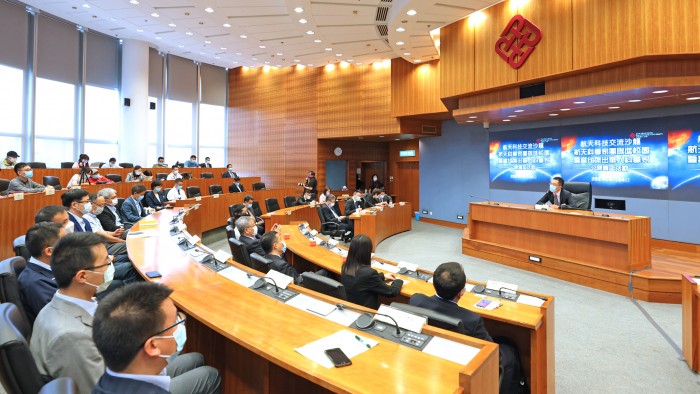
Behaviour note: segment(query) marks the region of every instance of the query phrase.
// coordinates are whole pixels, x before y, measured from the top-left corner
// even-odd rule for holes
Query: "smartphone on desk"
[[[146,272],[146,276],[149,278],[153,279],[156,278],[160,278],[162,275],[157,271],[149,271],[151,272]]]
[[[324,351],[328,357],[333,363],[335,367],[342,367],[347,366],[352,364],[351,360],[347,356],[340,348],[335,348],[331,349],[328,349]]]

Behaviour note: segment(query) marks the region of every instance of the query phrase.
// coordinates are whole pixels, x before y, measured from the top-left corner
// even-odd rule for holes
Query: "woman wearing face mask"
[[[89,168],[89,157],[88,155],[83,153],[79,155],[79,157],[78,161],[73,164],[72,167],[74,169],[85,168]]]
[[[80,168],[80,170],[78,173],[73,175],[66,186],[67,189],[84,184],[110,184],[115,182],[107,178],[100,175],[98,169]]]
[[[133,170],[133,171],[127,174],[126,178],[126,182],[143,182],[145,178],[145,174],[144,176],[142,169],[142,166],[138,165],[136,165]]]
[[[328,197],[331,193],[331,189],[329,187],[325,187],[322,194],[319,197],[319,203],[323,204],[324,203],[325,203]]]
[[[151,191],[146,194],[143,202],[145,206],[158,210],[165,208],[165,204],[166,198],[163,192],[162,182],[158,180],[151,182]]]
[[[377,189],[381,189],[385,186],[384,185],[383,183],[379,181],[377,174],[375,174],[372,176],[372,180],[370,184],[370,189],[372,190]]]

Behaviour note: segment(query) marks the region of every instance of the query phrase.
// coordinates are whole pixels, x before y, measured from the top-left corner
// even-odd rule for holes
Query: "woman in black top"
[[[385,186],[384,185],[381,181],[379,181],[377,174],[374,174],[370,183],[370,185],[369,189],[372,190],[377,189],[381,189]]]
[[[371,262],[372,241],[368,236],[360,234],[354,237],[350,245],[346,262],[343,265],[341,271],[341,280],[347,291],[348,301],[374,309],[378,309],[379,305],[379,295],[390,297],[394,297],[399,294],[403,283],[402,279],[398,279],[392,274],[385,275],[378,272],[370,266]],[[385,280],[394,280],[390,285],[385,284]]]

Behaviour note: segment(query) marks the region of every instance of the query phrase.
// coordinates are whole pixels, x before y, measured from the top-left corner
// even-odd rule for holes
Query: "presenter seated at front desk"
[[[171,235],[172,219],[180,210],[158,212],[137,223],[127,239],[130,255],[140,273],[174,289],[172,298],[176,305],[188,315],[186,322],[188,337],[185,351],[203,352],[207,364],[218,369],[222,377],[223,393],[254,392],[286,393],[347,392],[431,392],[498,393],[498,349],[495,344],[425,325],[421,333],[412,334],[403,341],[383,338],[393,337],[396,327],[389,323],[375,322],[375,328],[361,330],[357,328],[360,317],[365,316],[362,321],[369,319],[365,308],[311,291],[292,284],[283,289],[261,278],[263,274],[219,256],[227,264],[209,262],[199,263],[208,250],[200,244],[186,251],[176,238],[183,237],[187,240],[187,232]],[[352,365],[342,368],[333,368],[322,349],[340,347],[350,356]],[[406,337],[407,331],[401,328],[399,338]],[[322,342],[337,339],[331,346]]]

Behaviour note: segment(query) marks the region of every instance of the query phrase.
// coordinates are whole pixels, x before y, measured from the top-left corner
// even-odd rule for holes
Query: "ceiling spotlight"
[[[640,102],[643,100],[637,99],[632,99],[627,101],[630,103],[635,103]]]
[[[176,27],[176,24],[172,23],[171,23],[167,26],[172,27]]]
[[[228,23],[224,23],[223,26],[223,27],[230,28],[231,26],[232,25]]]
[[[323,41],[319,39],[315,39],[314,42],[316,43],[320,43]]]
[[[200,55],[204,55],[205,53],[204,52],[200,52]]]
[[[227,50],[227,48],[226,47],[222,47],[219,49],[223,50]]]
[[[511,118],[515,118],[518,116],[516,115],[510,115],[507,117]]]
[[[144,32],[143,31],[143,29],[137,29],[136,31],[140,33]]]
[[[243,39],[247,38],[247,35],[240,35],[240,38],[244,38]]]
[[[690,97],[685,99],[688,101],[691,101],[700,100],[700,97]]]
[[[406,29],[402,27],[399,27],[395,30],[398,32],[404,32],[405,30]]]
[[[574,101],[573,104],[578,104],[576,105],[580,104],[584,104],[587,102],[583,101]]]
[[[277,52],[276,54],[277,56],[281,56],[284,54],[280,52]]]
[[[243,54],[239,52],[238,52],[234,53],[239,56]]]
[[[130,3],[136,5],[140,4],[138,0],[130,0]]]
[[[309,67],[313,67],[313,64],[310,63],[306,65]]]
[[[417,11],[412,9],[406,12],[407,15],[412,16],[416,15],[417,13]]]
[[[84,3],[82,6],[82,7],[90,9],[88,8],[92,8],[91,7],[88,3]]]
[[[473,123],[476,121],[470,120],[468,120],[467,123]]]
[[[213,13],[214,11],[214,9],[210,7],[206,7],[208,8],[205,8],[205,11],[209,13]]]
[[[656,90],[658,91],[654,91],[651,93],[656,94],[660,94],[669,92],[669,90]]]
[[[159,16],[159,14],[154,12],[154,13],[149,14],[153,17],[158,18]]]
[[[514,110],[515,113],[520,113],[525,111],[522,109],[517,109],[519,110]]]
[[[347,62],[351,62],[350,63],[355,61],[352,59],[347,59]]]
[[[402,41],[398,41],[397,40],[396,45],[403,45],[406,44]]]
[[[359,63],[356,63],[356,65],[360,66],[364,63],[361,62],[357,62]]]
[[[405,56],[409,56],[412,54],[409,52],[404,52],[403,55]]]
[[[337,53],[335,54],[337,57],[341,57],[343,55],[341,53]]]
[[[570,111],[570,108],[563,108],[561,109],[559,110],[561,111]]]
[[[469,119],[475,119],[478,117],[476,116],[469,116]]]
[[[314,31],[310,30],[306,32],[306,34],[311,35],[315,34]]]
[[[503,119],[503,122],[509,122],[512,120],[510,119]]]
[[[156,36],[155,39],[159,40],[162,39],[160,36]]]
[[[254,57],[253,56],[252,60],[257,61],[258,59]]]
[[[216,59],[220,59],[220,56],[215,56]]]
[[[420,59],[415,59],[415,62],[419,63],[417,62],[422,62],[422,60]]]
[[[304,24],[306,24],[308,21],[307,20],[302,18],[302,19],[299,20],[299,23]]]
[[[301,13],[305,10],[304,9],[300,7],[297,7],[293,10],[297,13]]]
[[[177,46],[180,48],[184,48],[184,45],[181,44]]]
[[[299,59],[295,59],[292,61],[296,62],[300,62],[300,60]]]
[[[332,51],[332,48],[325,48],[325,51]]]
[[[264,45],[259,45],[259,48],[264,49],[267,47]]]
[[[191,32],[186,32],[185,34],[189,36],[192,36],[194,34]]]
[[[621,107],[617,106],[612,106],[608,107],[608,109],[618,109]]]
[[[560,115],[556,113],[553,113],[549,114],[549,116],[556,116]]]
[[[207,40],[205,40],[205,44],[211,44],[211,41]]]
[[[270,62],[268,61],[266,61],[265,64],[270,64]]]

